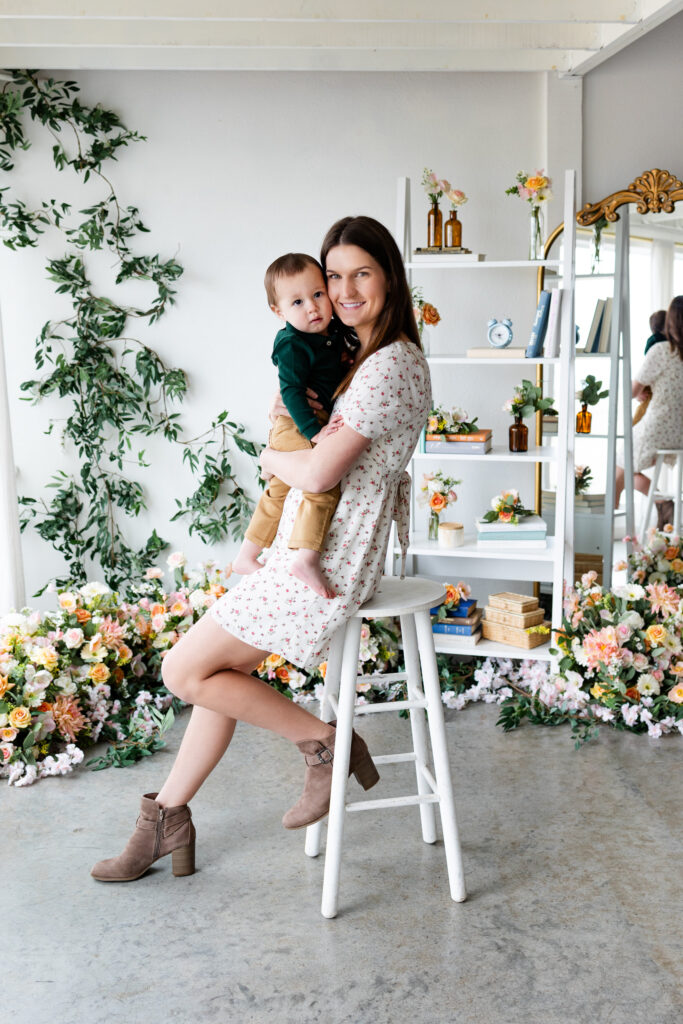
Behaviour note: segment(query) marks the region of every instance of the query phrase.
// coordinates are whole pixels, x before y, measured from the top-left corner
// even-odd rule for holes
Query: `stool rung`
[[[357,811],[390,808],[427,803],[435,803],[439,802],[439,798],[436,794],[426,795],[415,794],[406,796],[373,800],[359,801],[346,804],[345,809],[350,812]]]
[[[429,786],[433,793],[438,794],[438,787],[435,779],[431,772],[427,767],[427,766],[418,762],[417,767],[423,777]]]
[[[375,764],[387,764],[409,762],[416,762],[416,755],[413,751],[408,753],[388,755],[381,755],[373,757],[372,759]]]
[[[427,708],[427,703],[426,699],[398,701],[389,701],[385,703],[360,705],[354,708],[354,715],[360,715],[416,708]]]
[[[373,679],[380,679],[384,682],[390,683],[406,680],[408,673],[404,671],[403,672],[391,673],[375,673],[360,675],[357,677],[357,681],[365,681]]]

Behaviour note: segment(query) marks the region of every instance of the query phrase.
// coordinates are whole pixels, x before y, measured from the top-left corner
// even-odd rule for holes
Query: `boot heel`
[[[193,839],[190,844],[172,851],[172,871],[174,876],[178,877],[190,875],[195,872],[195,842]]]
[[[358,783],[367,791],[379,782],[380,776],[378,771],[370,755],[368,754],[353,768],[353,773]]]

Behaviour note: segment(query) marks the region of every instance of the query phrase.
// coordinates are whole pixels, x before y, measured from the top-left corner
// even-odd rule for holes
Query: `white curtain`
[[[674,279],[674,243],[655,239],[652,242],[650,267],[651,271],[651,312],[662,309],[667,310],[673,297]]]
[[[19,609],[25,605],[25,590],[16,487],[16,474],[14,462],[2,331],[0,325],[0,617],[12,608]]]

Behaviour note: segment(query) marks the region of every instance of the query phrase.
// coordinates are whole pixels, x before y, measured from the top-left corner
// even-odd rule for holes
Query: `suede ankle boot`
[[[297,803],[287,811],[282,820],[283,826],[288,829],[300,829],[321,820],[329,811],[330,795],[336,734],[335,730],[325,742],[316,740],[302,741],[296,744],[304,756],[307,765],[303,792]],[[349,776],[353,773],[361,786],[367,790],[376,784],[380,777],[364,741],[357,733],[353,730],[349,766]]]
[[[186,805],[169,808],[161,807],[155,800],[157,792],[142,796],[140,813],[136,823],[136,829],[122,853],[116,857],[100,861],[92,868],[91,875],[98,880],[109,882],[131,881],[141,877],[155,861],[171,853],[173,875],[180,876],[193,874],[195,869],[195,829],[192,823],[190,808]]]
[[[666,524],[673,524],[674,518],[674,502],[670,499],[655,501],[655,505],[657,514],[657,529],[662,530]]]

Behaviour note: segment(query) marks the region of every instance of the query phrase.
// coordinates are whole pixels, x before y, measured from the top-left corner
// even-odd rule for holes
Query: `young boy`
[[[312,447],[318,439],[321,428],[329,419],[335,391],[349,367],[343,364],[347,348],[341,331],[332,323],[332,309],[320,264],[307,254],[289,253],[275,260],[267,269],[264,281],[270,308],[285,325],[275,338],[272,359],[278,368],[280,392],[290,416],[279,416],[270,432],[269,445],[276,450],[293,451]],[[339,485],[321,494],[304,492],[287,546],[298,550],[290,570],[320,595],[330,598],[335,596],[321,571],[320,552],[340,495]],[[274,541],[289,486],[274,476],[258,503],[233,567],[237,573],[246,574],[262,568],[257,556]],[[306,390],[311,387],[324,409],[316,413],[307,405]]]

